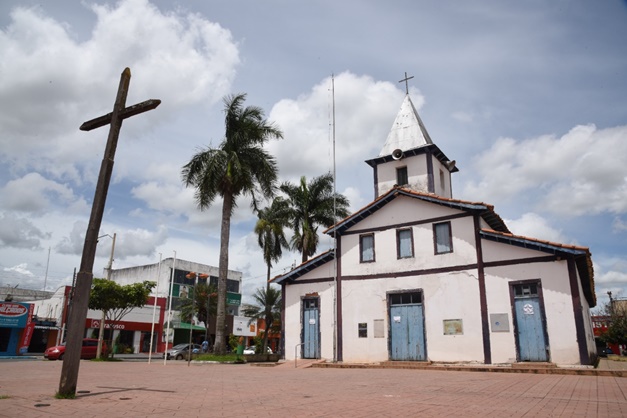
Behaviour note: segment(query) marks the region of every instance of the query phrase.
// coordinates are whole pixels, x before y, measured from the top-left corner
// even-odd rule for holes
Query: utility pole
[[[160,104],[160,100],[149,100],[126,108],[126,100],[130,83],[131,73],[129,68],[125,68],[121,75],[118,91],[112,113],[93,119],[82,124],[80,129],[87,131],[110,124],[110,128],[97,183],[89,221],[85,237],[80,267],[77,275],[73,301],[68,324],[68,335],[60,379],[58,395],[65,397],[75,396],[76,392],[81,351],[93,274],[93,267],[97,243],[97,239],[103,216],[107,194],[112,173],[119,134],[123,120],[132,116],[154,109]]]
[[[99,329],[99,333],[96,358],[100,358],[102,353],[102,347],[104,334],[105,322],[106,318],[105,316],[105,312],[103,309]],[[106,279],[109,280],[111,279],[111,275],[112,265],[114,257],[114,253],[116,238],[116,233],[113,234],[112,241],[112,245],[110,257],[107,269],[107,275]]]

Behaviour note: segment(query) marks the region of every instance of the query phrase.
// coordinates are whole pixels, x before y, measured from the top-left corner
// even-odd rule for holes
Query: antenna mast
[[[337,322],[338,318],[338,314],[337,310],[338,306],[338,292],[337,285],[338,287],[337,266],[337,234],[335,233],[333,237],[333,266],[334,288],[334,342],[333,346],[334,350],[334,362],[338,362],[338,326]],[[334,76],[332,73],[332,132],[333,154],[333,202],[334,220],[337,220],[336,207],[336,157],[335,153],[336,149],[335,144],[335,107],[334,84]]]

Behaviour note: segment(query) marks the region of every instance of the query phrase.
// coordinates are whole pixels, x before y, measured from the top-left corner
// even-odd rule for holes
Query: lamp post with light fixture
[[[96,358],[100,358],[102,353],[102,348],[104,335],[105,319],[105,312],[103,309],[100,323]],[[116,233],[114,233],[112,237],[110,235],[106,234],[97,238],[101,238],[105,236],[112,238],[112,244],[111,252],[107,269],[107,280],[111,280],[111,272],[114,254],[116,238]]]

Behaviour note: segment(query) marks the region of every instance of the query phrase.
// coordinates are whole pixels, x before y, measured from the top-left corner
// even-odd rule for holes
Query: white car
[[[256,347],[254,346],[249,346],[244,349],[243,354],[246,355],[255,354],[256,352]],[[271,351],[270,347],[267,347],[267,353],[269,354],[273,354],[272,349]]]

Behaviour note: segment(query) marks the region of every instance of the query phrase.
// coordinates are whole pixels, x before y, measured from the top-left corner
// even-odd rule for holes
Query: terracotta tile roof
[[[332,235],[335,230],[341,231],[348,228],[374,212],[399,195],[417,198],[423,200],[463,210],[476,210],[480,211],[483,218],[492,228],[505,232],[510,232],[502,219],[494,210],[493,205],[488,204],[481,202],[474,202],[443,197],[432,193],[419,192],[411,189],[397,186],[352,214],[326,229],[324,233]]]
[[[299,265],[294,268],[290,271],[284,274],[275,276],[268,281],[273,282],[279,284],[286,280],[293,278],[297,278],[303,274],[314,269],[323,264],[333,259],[334,255],[334,251],[331,249],[314,257]]]
[[[594,272],[591,254],[588,247],[560,243],[523,236],[487,229],[482,229],[483,236],[501,237],[500,241],[504,240],[512,243],[536,245],[539,250],[551,250],[560,253],[565,253],[574,256],[576,265],[581,279],[581,283],[587,300],[591,308],[596,306],[596,296],[594,278]]]
[[[488,233],[497,234],[506,237],[514,238],[523,240],[533,242],[544,244],[550,246],[567,249],[574,250],[582,251],[586,252],[590,254],[588,247],[579,246],[559,243],[535,238],[528,237],[520,235],[515,235],[511,233],[506,233],[489,229],[483,229],[481,230]]]

